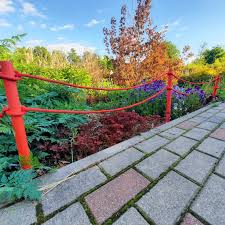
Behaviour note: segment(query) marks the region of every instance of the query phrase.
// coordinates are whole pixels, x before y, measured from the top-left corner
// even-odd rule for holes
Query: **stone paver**
[[[178,137],[184,133],[185,132],[187,131],[176,127],[172,127],[174,128],[171,128],[161,133],[160,132],[160,136],[162,136],[169,139],[173,139]]]
[[[210,130],[210,131],[216,128],[218,125],[217,123],[212,123],[214,122],[205,121],[207,122],[204,122],[197,126],[199,128],[203,129]]]
[[[189,152],[193,146],[197,144],[197,141],[196,141],[192,139],[188,138],[181,136],[183,137],[180,137],[175,140],[169,144],[165,146],[165,148],[173,152],[179,154],[177,155],[183,156]]]
[[[205,139],[197,148],[197,149],[201,151],[209,154],[216,157],[220,157],[223,152],[224,152],[225,148],[225,142],[209,137]]]
[[[174,163],[180,158],[174,154],[167,151],[163,149],[161,149],[152,155],[141,162],[136,166],[136,168],[151,178],[155,179],[157,178],[164,172]]]
[[[146,194],[137,202],[137,206],[141,208],[147,215],[151,219],[157,224],[164,225],[174,225],[177,220],[179,219],[180,215],[196,192],[199,187],[185,178],[174,172],[170,172],[169,174],[160,181]]]
[[[180,172],[194,180],[199,183],[202,184],[206,178],[209,174],[217,160],[214,158],[205,154],[195,151],[193,151],[183,160],[179,163],[175,169]]]
[[[208,119],[207,121],[211,122],[218,123],[218,124],[224,121],[224,118],[216,116],[215,114],[214,116]]]
[[[218,139],[225,141],[225,129],[219,128],[213,132],[210,136],[215,138]]]
[[[36,210],[35,208],[36,204],[31,202],[21,202],[4,209],[1,209],[0,212],[0,224],[3,225],[16,225],[14,224],[23,225],[29,225],[33,223],[37,222],[36,215]]]
[[[211,132],[203,129],[198,128],[194,128],[192,129],[186,133],[184,134],[183,135],[183,136],[191,138],[199,141],[201,140]]]
[[[220,124],[220,128],[225,129],[225,124],[224,122],[221,126]]]
[[[112,224],[114,225],[149,225],[141,215],[135,208],[130,208],[127,212],[122,215],[115,223]]]
[[[64,182],[42,197],[42,201],[41,201],[43,209],[45,215],[49,214],[69,203],[77,198],[81,195],[90,190],[96,186],[106,181],[106,178],[97,167],[92,168],[80,173],[72,178]]]
[[[102,223],[110,217],[116,212],[125,204],[134,197],[147,186],[150,182],[145,178],[134,170],[131,169],[126,172],[103,186],[94,192],[88,195],[85,199],[88,205],[96,219],[98,223]]]
[[[157,135],[147,140],[142,142],[135,146],[136,147],[142,151],[148,153],[149,153],[153,152],[169,142],[169,140],[165,138],[160,137],[160,136]]]
[[[57,214],[52,218],[43,224],[44,225],[91,225],[87,215],[86,215],[85,211],[80,203],[77,203],[72,205],[63,211]]]
[[[189,213],[185,216],[185,217],[183,221],[180,225],[205,225],[202,223],[192,215]]]
[[[225,224],[225,179],[222,178],[216,175],[212,175],[209,180],[206,184],[205,186],[191,208],[194,212],[202,218],[209,223],[213,225],[221,225]]]
[[[216,169],[216,172],[221,175],[225,177],[225,155],[220,162],[219,163],[219,164]]]
[[[205,117],[197,116],[192,118],[188,121],[196,122],[194,123],[200,123],[206,120],[206,118]]]
[[[204,112],[198,115],[201,117],[203,117],[208,118],[214,115],[213,114],[213,113],[208,112]]]
[[[114,175],[127,167],[140,159],[145,155],[136,149],[132,148],[130,148],[125,151],[118,154],[107,160],[106,160],[99,164],[108,174],[113,175]]]
[[[198,123],[190,121],[186,121],[184,122],[183,122],[180,124],[176,126],[176,127],[187,130],[191,129],[196,126],[198,125]]]

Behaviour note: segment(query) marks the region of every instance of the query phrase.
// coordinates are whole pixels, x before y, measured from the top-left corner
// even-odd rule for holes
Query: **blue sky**
[[[93,50],[100,54],[104,54],[105,47],[104,47],[102,30],[104,26],[109,26],[111,16],[119,18],[121,5],[125,3],[129,6],[130,15],[135,8],[136,0],[116,0],[112,1],[106,0],[0,0],[0,39],[24,32],[28,34],[21,44],[26,46],[43,45],[51,49],[57,48],[67,50],[72,47],[76,49],[80,53],[87,49]],[[217,45],[225,45],[225,0],[152,0],[152,17],[154,24],[161,28],[161,26],[168,25],[169,29],[165,37],[174,43],[181,49],[188,44],[192,47],[193,52],[197,53],[200,47],[205,41],[209,47]]]

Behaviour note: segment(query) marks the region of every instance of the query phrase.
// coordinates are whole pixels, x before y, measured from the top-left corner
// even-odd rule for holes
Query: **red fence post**
[[[8,109],[6,113],[7,115],[11,116],[11,120],[12,124],[15,134],[15,138],[16,144],[18,151],[20,162],[22,169],[29,169],[32,167],[31,162],[31,157],[30,150],[28,144],[25,128],[23,116],[25,114],[22,109],[22,106],[20,102],[17,86],[17,82],[18,78],[15,73],[12,63],[8,61],[0,61],[0,72],[1,70],[0,79],[2,79],[3,80],[8,104]]]
[[[220,75],[217,75],[215,81],[213,89],[213,93],[212,94],[213,98],[215,98],[217,93],[218,87],[219,89]]]
[[[166,103],[166,123],[169,122],[170,122],[171,118],[171,113],[172,99],[172,95],[173,79],[173,74],[171,70],[167,73],[168,78],[167,85]]]

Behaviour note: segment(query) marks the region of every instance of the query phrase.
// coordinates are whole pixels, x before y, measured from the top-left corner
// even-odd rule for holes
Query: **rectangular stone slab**
[[[193,204],[191,208],[193,212],[194,212],[206,221],[211,224],[216,225],[224,225],[225,223],[225,179],[222,178],[216,175],[212,175],[208,181],[198,197]]]
[[[165,138],[160,137],[160,136],[157,135],[147,140],[142,142],[135,146],[136,147],[142,151],[148,153],[149,153],[153,152],[169,142],[169,140]]]
[[[178,156],[163,149],[161,149],[152,155],[141,162],[135,167],[149,177],[153,179],[155,179],[157,178],[164,172],[174,163],[179,159],[179,156]]]
[[[183,211],[187,206],[194,195],[198,189],[198,186],[193,183],[185,178],[176,173],[172,171],[155,185],[150,191],[146,194],[137,202],[137,206],[146,213],[147,216],[157,224],[164,225],[174,225],[177,221]]]
[[[210,131],[198,128],[194,128],[192,129],[186,133],[184,134],[183,135],[183,136],[194,139],[199,141],[201,140],[210,133]]]
[[[205,180],[206,178],[209,174],[217,160],[214,158],[205,154],[195,151],[193,151],[184,159],[177,165],[175,169],[199,183],[202,184]]]
[[[202,123],[198,126],[197,127],[199,128],[208,130],[212,130],[218,126],[218,124],[216,123],[211,122],[207,121]]]
[[[225,157],[224,155],[222,159],[219,163],[219,164],[216,169],[216,172],[221,175],[224,176],[225,179]]]
[[[85,199],[95,218],[99,224],[101,224],[115,213],[125,204],[134,197],[141,191],[146,187],[147,187],[150,182],[140,174],[139,174],[135,170],[131,169],[111,181],[100,188],[94,192],[85,197]]]
[[[43,225],[91,225],[91,224],[85,211],[80,203],[75,203],[63,211],[57,214],[52,218],[44,223]]]
[[[197,149],[201,151],[209,154],[216,157],[220,157],[223,152],[224,152],[225,148],[225,142],[220,140],[215,139],[210,137],[209,137],[203,141],[197,148]]]
[[[183,137],[180,137],[175,140],[169,144],[164,147],[165,148],[173,152],[179,154],[177,155],[183,156],[188,153],[195,144],[197,144],[197,141],[194,140],[186,137],[181,136]]]
[[[96,186],[106,181],[106,178],[100,170],[99,168],[95,166],[95,167],[89,169],[76,175],[75,176],[59,185],[45,195],[43,196],[41,201],[43,210],[45,215],[47,215],[62,207],[78,198],[81,195],[90,190]]]
[[[144,156],[144,154],[136,149],[134,148],[130,148],[106,160],[99,164],[108,174],[113,175],[114,175],[127,167],[140,159]]]
[[[114,225],[149,225],[141,215],[136,209],[132,207],[133,208],[128,209],[115,223],[112,224]]]
[[[17,225],[15,224],[22,225],[29,225],[33,223],[37,222],[36,213],[36,203],[28,202],[29,201],[24,201],[13,205],[6,208],[0,209],[0,224],[3,225]]]

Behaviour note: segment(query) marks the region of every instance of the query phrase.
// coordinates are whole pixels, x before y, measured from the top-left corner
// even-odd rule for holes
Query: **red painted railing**
[[[3,108],[2,113],[0,113],[0,118],[4,117],[5,115],[9,115],[11,117],[12,125],[15,135],[15,140],[17,147],[20,160],[21,167],[24,169],[29,169],[32,167],[31,162],[31,157],[27,139],[23,116],[28,112],[56,113],[75,114],[93,114],[100,113],[115,112],[124,110],[132,108],[139,105],[143,104],[148,101],[155,98],[161,94],[166,91],[166,109],[165,118],[168,123],[171,119],[172,92],[173,91],[182,95],[189,95],[187,94],[173,89],[173,78],[194,85],[200,85],[208,83],[214,83],[213,91],[212,96],[215,97],[219,88],[220,76],[218,76],[214,79],[208,82],[191,82],[181,79],[174,74],[171,70],[167,73],[168,79],[167,83],[167,87],[162,89],[155,94],[141,101],[134,104],[119,108],[112,109],[106,110],[90,110],[86,111],[78,110],[64,110],[52,109],[34,108],[22,106],[21,104],[17,87],[17,82],[24,77],[26,78],[30,78],[72,87],[77,88],[90,90],[109,91],[124,91],[133,89],[144,86],[144,85],[153,83],[154,81],[147,82],[147,83],[125,88],[100,88],[90,87],[72,84],[62,81],[58,81],[39,76],[36,76],[28,74],[23,74],[18,72],[14,70],[12,63],[8,61],[0,61],[0,79],[2,79],[4,84],[8,106]]]

